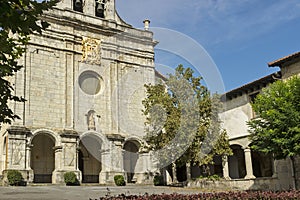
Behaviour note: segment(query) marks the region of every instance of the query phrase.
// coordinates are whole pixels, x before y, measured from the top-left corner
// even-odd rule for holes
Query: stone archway
[[[54,153],[55,139],[50,135],[46,133],[37,133],[39,134],[35,135],[31,141],[32,146],[31,153],[31,170],[32,168],[34,174],[34,178],[33,182],[36,183],[52,183],[52,172],[54,171],[55,167],[55,157]]]
[[[273,173],[273,159],[272,155],[268,154],[260,153],[262,152],[254,151],[252,149],[251,153],[252,167],[253,171],[253,175],[258,178],[261,177],[272,177]]]
[[[244,178],[246,175],[246,168],[244,151],[240,145],[232,145],[230,146],[233,152],[233,155],[228,157],[229,173],[230,178],[235,179]]]
[[[87,134],[81,138],[79,145],[80,148],[79,153],[79,157],[78,162],[79,169],[82,173],[82,183],[99,183],[99,175],[102,169],[101,156],[102,141],[100,138],[93,134]]]
[[[126,176],[127,180],[128,183],[132,183],[136,182],[135,178],[134,180],[135,170],[139,156],[139,150],[140,146],[139,142],[130,140],[125,142],[123,148],[125,152],[124,151],[123,159],[124,171],[126,172],[127,178]]]

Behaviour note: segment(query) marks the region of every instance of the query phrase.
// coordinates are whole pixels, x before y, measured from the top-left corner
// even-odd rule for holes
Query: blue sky
[[[216,65],[224,82],[226,92],[278,70],[278,68],[268,68],[267,63],[295,52],[300,51],[300,0],[294,0],[189,0],[185,1],[179,0],[116,0],[116,5],[119,15],[128,23],[138,28],[144,27],[142,21],[147,18],[151,20],[150,27],[159,27],[174,30],[184,34],[194,40],[206,50]],[[180,59],[172,59],[167,53],[158,50],[156,53],[156,62],[166,65],[173,66],[181,63]],[[189,64],[189,60],[181,62],[186,66]]]

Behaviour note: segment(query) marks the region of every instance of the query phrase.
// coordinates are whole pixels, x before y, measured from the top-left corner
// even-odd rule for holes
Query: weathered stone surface
[[[155,79],[154,58],[154,41],[152,32],[133,28],[120,19],[115,10],[115,0],[106,1],[104,5],[104,15],[99,17],[95,11],[95,0],[85,0],[82,11],[76,11],[72,0],[65,0],[60,2],[55,9],[46,13],[43,18],[49,21],[50,27],[41,35],[32,35],[30,42],[24,55],[20,60],[25,67],[17,73],[14,82],[16,94],[25,97],[27,101],[23,104],[12,104],[12,108],[22,119],[15,122],[12,126],[2,127],[1,131],[0,170],[15,169],[29,171],[32,175],[24,178],[29,182],[51,182],[57,184],[63,182],[63,173],[69,171],[75,171],[79,180],[96,180],[101,183],[112,182],[114,173],[127,175],[123,167],[123,146],[126,139],[133,136],[141,140],[144,135],[144,118],[141,113],[142,107],[141,101],[145,96],[144,83],[154,83]],[[136,164],[142,165],[143,161]],[[140,169],[144,168],[136,166]]]

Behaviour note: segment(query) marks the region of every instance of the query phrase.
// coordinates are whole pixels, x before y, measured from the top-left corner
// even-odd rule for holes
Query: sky
[[[179,64],[184,64],[185,67],[193,67],[196,61],[200,66],[206,66],[211,69],[215,66],[219,73],[214,77],[221,78],[224,84],[225,91],[229,91],[279,70],[279,68],[269,68],[267,63],[278,59],[293,53],[300,51],[300,0],[189,0],[185,1],[179,0],[116,0],[116,5],[117,11],[121,18],[126,22],[137,28],[143,28],[143,20],[148,19],[151,21],[150,26],[150,31],[155,30],[167,30],[171,33],[169,38],[164,38],[154,32],[154,39],[159,38],[160,44],[164,44],[165,39],[177,44],[177,47],[185,46],[189,41],[191,45],[188,52],[177,52],[170,47],[172,49],[165,49],[158,46],[155,52],[155,60],[158,66],[163,65],[173,69]],[[193,59],[198,53],[201,54],[201,49],[212,60],[206,59]],[[200,70],[200,74],[205,78],[213,80],[213,75],[205,74]],[[180,33],[183,39],[178,39]]]

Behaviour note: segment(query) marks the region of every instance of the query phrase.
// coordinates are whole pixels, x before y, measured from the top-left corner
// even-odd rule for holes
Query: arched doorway
[[[123,161],[124,161],[124,169],[127,175],[127,182],[129,183],[133,183],[135,182],[134,178],[135,170],[137,162],[139,156],[138,154],[139,148],[140,146],[138,142],[134,141],[126,141],[123,147],[124,151],[125,149]]]
[[[232,145],[230,146],[233,152],[233,155],[228,157],[229,170],[229,174],[230,178],[234,179],[243,178],[246,176],[246,171],[245,160],[244,151],[240,145]]]
[[[41,133],[33,137],[31,144],[34,146],[32,146],[31,155],[31,168],[33,169],[34,175],[34,183],[52,183],[52,172],[54,171],[55,167],[54,149],[53,148],[55,145],[55,140],[53,137],[46,133]]]
[[[268,154],[260,153],[262,152],[254,151],[252,149],[251,154],[252,165],[253,171],[253,175],[258,178],[261,177],[272,177],[273,173],[273,160],[272,155]]]
[[[180,166],[176,165],[176,173],[177,181],[179,182],[183,182],[187,180],[187,169],[186,164],[184,164]]]
[[[79,169],[82,173],[82,183],[99,183],[99,173],[100,173],[102,169],[101,160],[101,151],[102,141],[96,136],[92,134],[90,134],[81,138],[79,145],[80,148],[79,153]]]

